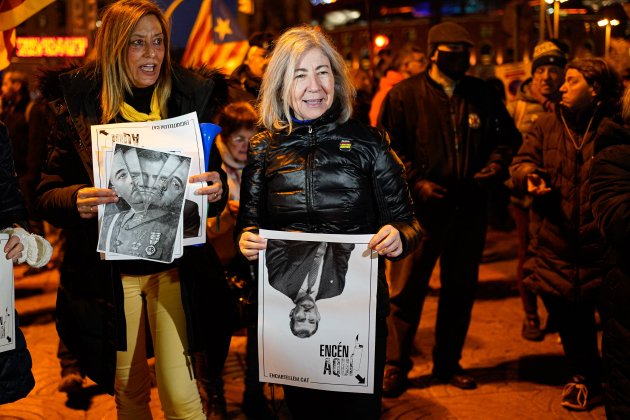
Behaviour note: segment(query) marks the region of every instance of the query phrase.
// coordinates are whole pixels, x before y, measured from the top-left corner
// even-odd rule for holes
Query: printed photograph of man
[[[344,289],[349,258],[356,244],[350,243],[341,243],[302,241],[291,241],[275,239],[268,239],[265,259],[270,285],[291,299],[295,306],[290,312],[290,328],[294,336],[301,338],[309,338],[317,332],[321,318],[317,305],[318,300],[331,298],[341,295]]]
[[[107,204],[101,226],[98,251],[120,254],[137,258],[163,262],[172,262],[176,235],[182,212],[185,190],[191,159],[169,153],[116,144],[110,170],[110,188],[116,191],[120,199],[118,204]]]

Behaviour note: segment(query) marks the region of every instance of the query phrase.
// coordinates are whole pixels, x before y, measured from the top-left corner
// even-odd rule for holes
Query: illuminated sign
[[[16,43],[15,56],[20,57],[85,57],[88,46],[88,37],[17,37]]]

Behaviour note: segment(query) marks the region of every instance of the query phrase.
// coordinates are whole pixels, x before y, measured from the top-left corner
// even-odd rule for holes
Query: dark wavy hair
[[[593,87],[597,95],[596,98],[597,105],[613,109],[618,107],[623,90],[623,86],[619,75],[604,59],[598,58],[582,58],[575,59],[568,64],[565,70],[574,69],[580,72],[590,86]]]

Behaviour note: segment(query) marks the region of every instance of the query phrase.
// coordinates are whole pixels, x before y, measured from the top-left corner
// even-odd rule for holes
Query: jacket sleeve
[[[407,182],[405,167],[390,146],[390,142],[386,133],[382,133],[378,145],[372,178],[373,190],[377,201],[379,222],[380,226],[391,225],[399,231],[403,245],[403,254],[391,260],[397,260],[402,258],[415,248],[422,236],[422,229],[415,215],[413,204]]]
[[[263,212],[266,195],[265,180],[265,170],[266,148],[271,135],[268,131],[255,136],[251,139],[248,154],[248,163],[243,171],[241,179],[241,191],[239,211],[235,232],[236,242],[244,232],[249,231],[257,232],[262,223]]]
[[[499,97],[493,92],[490,93],[490,100],[491,106],[494,110],[491,120],[490,132],[493,136],[493,144],[486,166],[494,163],[499,165],[503,181],[509,177],[509,167],[513,157],[518,150],[522,143],[522,136],[505,106]]]
[[[27,226],[26,220],[27,220],[24,200],[18,186],[18,181],[16,176],[12,154],[11,144],[9,140],[8,130],[4,124],[0,123],[0,223],[0,229],[11,226],[15,223],[25,227]]]
[[[407,139],[404,128],[406,125],[404,118],[405,114],[403,101],[400,96],[396,87],[388,92],[383,101],[378,118],[377,127],[385,130],[389,135],[392,147],[406,168],[409,182],[415,185],[417,172],[413,167],[411,159],[412,150],[408,146],[407,140],[413,141],[416,139]],[[410,104],[406,106],[414,106]]]
[[[630,250],[630,145],[616,145],[604,149],[597,154],[591,170],[590,186],[591,190],[591,202],[593,214],[600,230],[609,243],[618,248]]]
[[[70,139],[56,123],[48,139],[48,156],[46,164],[43,169],[40,181],[36,191],[36,211],[47,221],[57,227],[64,228],[76,227],[86,222],[79,215],[76,205],[77,193],[79,189],[91,186],[91,181]]]
[[[514,158],[510,167],[510,173],[515,189],[522,192],[527,192],[527,175],[535,172],[544,173],[542,158],[542,147],[544,136],[543,131],[540,126],[536,121],[529,132],[527,133],[523,142],[517,154]]]

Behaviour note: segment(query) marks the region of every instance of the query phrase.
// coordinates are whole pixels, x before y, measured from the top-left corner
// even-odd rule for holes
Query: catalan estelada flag
[[[237,22],[237,0],[203,0],[196,20],[188,40],[181,64],[187,67],[199,67],[203,65],[211,67],[222,68],[225,73],[229,74],[242,62],[249,47],[246,37],[240,29]]]
[[[15,44],[15,28],[36,13],[53,2],[55,0],[0,0],[0,70],[6,68],[10,63],[10,59],[12,55]]]

